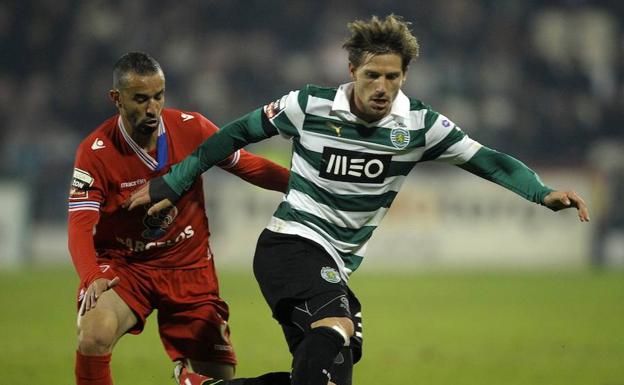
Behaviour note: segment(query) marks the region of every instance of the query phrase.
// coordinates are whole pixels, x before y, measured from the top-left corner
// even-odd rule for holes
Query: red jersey
[[[69,199],[69,247],[73,262],[82,280],[86,280],[88,284],[102,275],[95,258],[122,258],[129,262],[156,268],[191,268],[213,266],[208,240],[209,234],[208,222],[205,212],[202,182],[200,176],[173,208],[151,216],[147,216],[147,206],[129,211],[121,206],[135,189],[139,188],[152,178],[162,175],[169,171],[170,166],[182,160],[207,138],[219,129],[201,114],[170,109],[163,109],[158,130],[157,148],[153,151],[147,152],[135,143],[125,129],[119,115],[110,118],[89,135],[78,147]],[[255,155],[239,150],[220,163],[221,167],[261,187],[285,192],[288,184],[288,171],[282,167]]]

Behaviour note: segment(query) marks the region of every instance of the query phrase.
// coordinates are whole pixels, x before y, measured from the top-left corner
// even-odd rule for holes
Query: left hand
[[[553,191],[544,198],[544,205],[553,210],[556,211],[573,207],[577,208],[579,218],[581,222],[588,222],[590,221],[588,208],[584,200],[574,191]]]
[[[111,280],[103,277],[94,280],[88,287],[85,293],[85,295],[81,304],[79,313],[82,317],[85,313],[96,307],[97,301],[104,292],[110,290],[120,282],[120,278],[116,276]]]

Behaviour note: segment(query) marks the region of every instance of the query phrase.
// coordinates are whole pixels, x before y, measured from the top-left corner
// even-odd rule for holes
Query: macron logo
[[[106,147],[101,139],[97,138],[96,139],[91,146],[91,149],[95,151],[96,150],[102,149]]]
[[[193,116],[185,113],[181,113],[181,117],[183,122],[185,122],[194,118],[194,116]]]

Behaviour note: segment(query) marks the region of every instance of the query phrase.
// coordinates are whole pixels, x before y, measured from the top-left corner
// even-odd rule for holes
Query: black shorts
[[[254,273],[263,294],[273,313],[274,318],[281,322],[287,322],[293,307],[302,301],[321,295],[347,295],[349,291],[345,282],[340,276],[336,264],[329,254],[317,243],[299,236],[273,232],[265,229],[260,235],[257,245],[253,263]],[[331,316],[338,317],[351,315],[348,309],[344,309],[339,313],[325,316]]]
[[[362,336],[361,303],[339,275],[337,265],[323,247],[312,241],[299,236],[277,233],[265,229],[259,237],[253,264],[255,277],[265,298],[271,309],[274,317],[281,324],[291,352],[293,352],[313,322],[329,317],[348,317],[354,322],[355,334],[351,340],[355,348],[354,355],[357,360],[361,354]]]

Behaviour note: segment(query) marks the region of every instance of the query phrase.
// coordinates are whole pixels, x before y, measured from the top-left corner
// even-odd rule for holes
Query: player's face
[[[389,114],[393,103],[406,76],[403,70],[401,56],[397,54],[382,54],[378,55],[369,55],[362,64],[357,68],[350,64],[349,68],[351,76],[354,81],[354,89],[351,104],[353,112],[360,118],[368,122],[377,121]]]
[[[111,97],[116,103],[125,125],[130,127],[133,132],[138,132],[145,135],[151,134],[158,128],[160,116],[165,102],[165,81],[163,73],[160,71],[156,73],[148,75],[141,75],[131,72],[124,77],[123,88],[111,91]],[[118,95],[113,95],[116,91]]]

